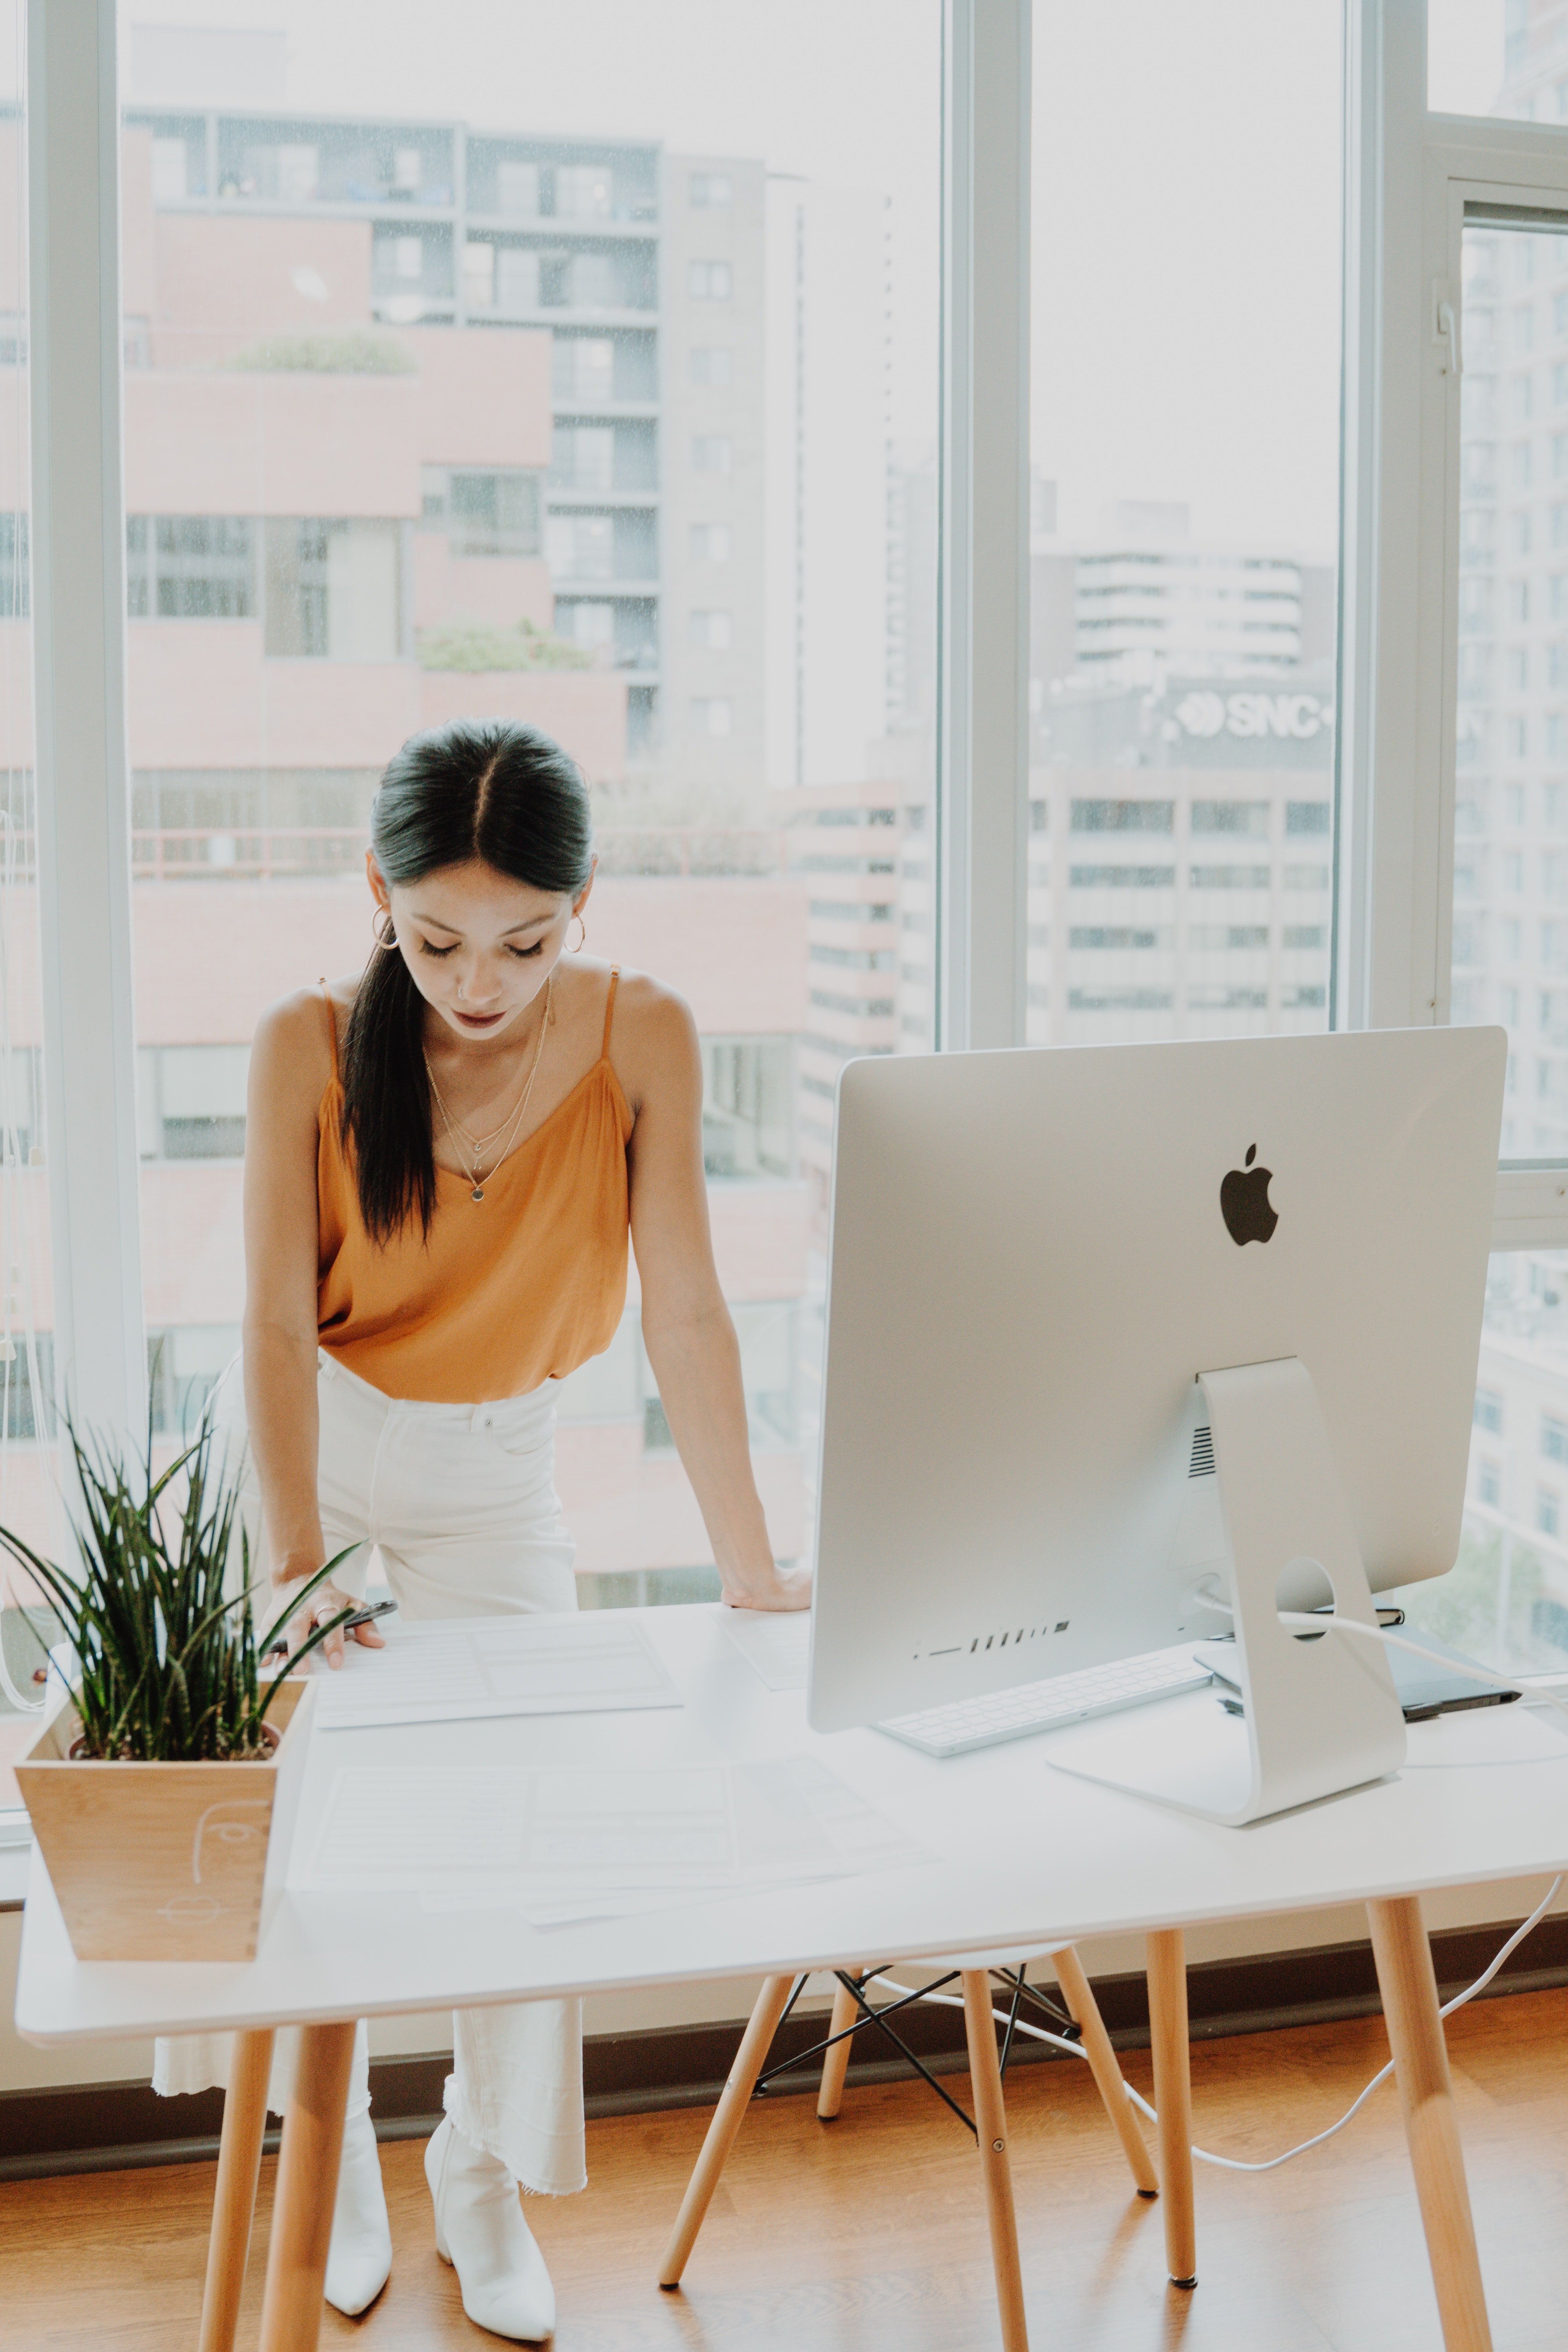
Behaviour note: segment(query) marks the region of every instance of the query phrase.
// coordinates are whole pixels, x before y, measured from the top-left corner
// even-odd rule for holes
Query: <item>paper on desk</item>
[[[714,1612],[727,1633],[770,1690],[805,1689],[807,1681],[811,1620],[809,1612],[773,1612],[733,1609],[726,1604],[717,1604]]]
[[[382,1651],[346,1643],[342,1668],[322,1674],[315,1727],[327,1730],[438,1721],[460,1717],[565,1713],[679,1706],[681,1696],[640,1622],[616,1612],[478,1619],[390,1628]]]
[[[795,1757],[763,1762],[697,1764],[634,1769],[343,1768],[337,1773],[313,1850],[296,1883],[308,1889],[408,1892],[433,1911],[510,1910],[542,1924],[626,1912],[928,1861],[926,1851],[815,1759]]]

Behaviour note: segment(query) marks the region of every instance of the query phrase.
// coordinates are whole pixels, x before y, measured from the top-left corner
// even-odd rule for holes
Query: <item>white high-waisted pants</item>
[[[352,1542],[368,1547],[337,1571],[337,1583],[363,1595],[371,1545],[377,1547],[402,1617],[407,1621],[574,1609],[574,1549],[553,1486],[554,1402],[549,1387],[498,1403],[455,1405],[392,1400],[322,1354],[320,1368],[320,1507],[328,1558]],[[563,2195],[585,2187],[579,2000],[488,2007],[454,2013],[455,2071],[446,2083],[445,2109],[465,2139],[500,2158],[529,2190]],[[229,2036],[195,2035],[158,2041],[153,2085],[166,2095],[226,2084]],[[237,1359],[225,1375],[216,1406],[217,1445],[237,1462],[246,1442],[243,1385]],[[288,2112],[298,2048],[297,2029],[279,2032],[268,2103],[275,2113]],[[265,1572],[259,1496],[253,1465],[247,1463],[243,1500],[254,1572]],[[368,2110],[368,2038],[360,2023],[347,2114]]]

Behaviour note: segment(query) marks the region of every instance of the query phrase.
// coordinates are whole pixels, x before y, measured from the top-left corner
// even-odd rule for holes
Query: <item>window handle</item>
[[[1447,357],[1441,372],[1458,378],[1462,374],[1457,313],[1452,301],[1440,296],[1436,299],[1435,319],[1435,339],[1447,345]]]

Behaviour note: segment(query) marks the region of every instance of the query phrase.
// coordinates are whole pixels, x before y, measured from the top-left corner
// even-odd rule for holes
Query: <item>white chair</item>
[[[1016,1950],[930,1957],[919,1963],[960,1977],[975,2113],[973,2125],[981,2155],[1004,2352],[1028,2352],[992,1986],[993,1972],[1004,1977],[1016,2021],[1021,1999],[1020,1980],[1030,1959],[1048,1958],[1109,2116],[1125,2152],[1139,2196],[1152,2198],[1159,2192],[1157,2178],[1093,1993],[1071,1943]],[[688,2186],[659,2272],[660,2287],[673,2290],[681,2278],[748,2104],[761,2078],[775,2033],[808,1979],[777,1975],[764,1980]],[[826,2121],[839,2113],[852,2036],[868,2026],[885,2032],[957,2113],[963,2112],[896,2035],[865,1996],[872,1973],[839,1969],[823,2065],[816,2113]],[[940,1981],[888,2004],[891,2011],[921,1999],[942,1998]],[[777,2074],[805,2063],[814,2050],[768,2071]]]

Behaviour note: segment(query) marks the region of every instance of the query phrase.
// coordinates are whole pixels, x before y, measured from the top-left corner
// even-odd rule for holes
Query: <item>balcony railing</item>
[[[353,873],[362,866],[369,837],[363,830],[333,828],[244,829],[167,828],[136,831],[132,837],[132,873],[142,882],[253,880],[308,877],[331,877]],[[602,827],[595,836],[602,872],[612,875],[661,877],[759,876],[784,872],[790,866],[790,837],[781,829],[725,827]],[[22,870],[30,870],[31,856],[26,854]]]
[[[307,877],[331,878],[357,873],[363,866],[369,835],[360,828],[139,828],[132,834],[132,876],[137,882],[249,881]],[[601,873],[627,877],[757,877],[795,871],[801,836],[778,828],[679,826],[599,826],[595,836]],[[37,880],[36,836],[17,832],[3,878],[19,886]]]

